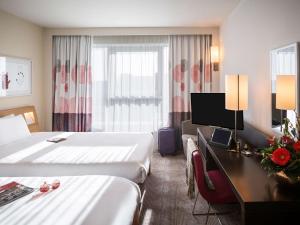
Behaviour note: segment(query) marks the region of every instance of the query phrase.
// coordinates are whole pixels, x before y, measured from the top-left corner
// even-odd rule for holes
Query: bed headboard
[[[35,108],[34,106],[23,106],[25,107],[21,107],[9,109],[0,110],[0,117],[1,117],[13,114],[16,115],[22,115],[25,119],[30,132],[38,132],[40,131],[39,128],[38,120]]]

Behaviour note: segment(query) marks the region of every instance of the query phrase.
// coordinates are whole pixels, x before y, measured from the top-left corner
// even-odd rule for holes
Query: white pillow
[[[27,137],[31,135],[27,125],[22,115],[12,117],[8,117],[0,119],[0,146],[6,144],[10,143],[17,140]]]
[[[0,117],[0,119],[6,118],[10,118],[15,116],[15,114],[11,114],[4,116]]]

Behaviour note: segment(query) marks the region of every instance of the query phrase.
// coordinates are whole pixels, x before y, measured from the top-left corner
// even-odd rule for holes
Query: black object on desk
[[[228,148],[230,145],[232,138],[232,131],[228,129],[222,128],[214,128],[213,134],[212,135],[210,141],[211,144],[217,145],[221,147]]]
[[[199,147],[206,159],[206,170],[218,168],[225,176],[231,185],[232,189],[240,204],[241,208],[241,225],[266,225],[271,224],[277,225],[294,224],[299,219],[300,203],[300,193],[294,190],[290,190],[282,189],[273,178],[268,176],[267,172],[261,167],[260,163],[261,157],[255,154],[251,157],[246,157],[242,154],[225,151],[221,148],[210,144],[210,140],[213,130],[211,127],[203,126],[198,129],[198,139]],[[250,143],[256,142],[260,145],[250,147],[262,147],[261,145],[266,136],[251,127],[245,129],[244,134],[239,137],[247,137],[241,140]],[[255,141],[248,138],[256,137]]]

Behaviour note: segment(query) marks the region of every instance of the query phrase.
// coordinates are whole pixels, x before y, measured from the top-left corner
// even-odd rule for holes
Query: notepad
[[[34,189],[23,185],[16,182],[11,182],[0,187],[0,207],[12,202],[24,196],[29,194],[34,191]]]

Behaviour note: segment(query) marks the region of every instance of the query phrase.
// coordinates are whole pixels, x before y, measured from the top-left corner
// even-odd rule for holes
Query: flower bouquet
[[[298,140],[298,124],[295,128],[288,119],[285,119],[284,127],[283,132],[283,136],[278,138],[274,137],[268,140],[269,142],[269,147],[263,148],[260,152],[262,156],[261,164],[263,168],[267,170],[270,175],[274,175],[279,183],[288,184],[300,184],[300,140]]]

